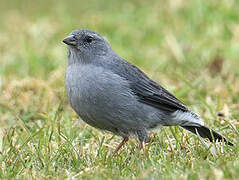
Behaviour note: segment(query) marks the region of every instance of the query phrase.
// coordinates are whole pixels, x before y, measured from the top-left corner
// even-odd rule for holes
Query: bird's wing
[[[139,101],[157,108],[160,109],[168,111],[173,112],[177,110],[188,111],[187,107],[179,100],[160,85],[152,80],[143,72],[138,68],[127,61],[117,56],[113,58],[110,58],[110,61],[107,61],[103,64],[113,72],[124,78],[129,82],[132,92],[137,96]]]
[[[160,85],[148,78],[144,79],[142,79],[133,85],[132,83],[131,88],[135,94],[136,94],[140,101],[144,103],[155,107],[161,109],[168,111],[173,112],[177,110],[188,111],[188,110],[185,105]]]
[[[173,95],[165,89],[159,84],[152,80],[143,72],[140,69],[128,62],[123,60],[121,62],[124,68],[120,68],[121,72],[119,74],[123,75],[129,82],[130,83],[130,87],[135,95],[138,97],[139,101],[157,108],[160,109],[168,111],[173,112],[177,110],[188,111],[187,107],[179,100]]]

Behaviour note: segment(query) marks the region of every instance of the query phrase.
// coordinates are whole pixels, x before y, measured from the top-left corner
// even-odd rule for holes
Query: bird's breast
[[[92,86],[93,84],[92,80],[96,77],[94,77],[96,73],[92,73],[88,67],[83,67],[79,65],[75,65],[73,64],[67,68],[66,75],[66,87],[68,98],[73,109],[77,112],[79,112],[79,109],[85,107],[89,104],[94,104],[94,99],[91,99],[96,96],[90,91],[94,90]]]
[[[90,65],[82,65],[84,66],[76,65],[72,65],[67,68],[66,77],[66,86],[68,98],[73,109],[81,116],[85,115],[96,116],[98,117],[102,114],[109,114],[111,108],[113,112],[124,108],[128,105],[124,102],[134,102],[132,101],[128,101],[129,99],[133,99],[135,98],[129,87],[128,82],[121,77],[115,74],[110,71],[103,68]]]

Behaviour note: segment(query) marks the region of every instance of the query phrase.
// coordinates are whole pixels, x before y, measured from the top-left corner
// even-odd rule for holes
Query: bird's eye
[[[91,43],[93,41],[93,37],[89,36],[86,37],[86,42],[89,43]]]

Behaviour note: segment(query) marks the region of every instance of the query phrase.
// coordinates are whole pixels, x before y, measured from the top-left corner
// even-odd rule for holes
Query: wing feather
[[[173,112],[177,110],[188,111],[188,110],[184,104],[174,96],[161,86],[155,82],[148,78],[142,80],[137,82],[137,84],[133,84],[132,83],[131,88],[136,95],[138,96],[139,100],[140,101],[144,103],[155,107],[161,109]]]
[[[117,56],[115,58],[115,56],[110,58],[111,61],[106,61],[103,65],[112,70],[112,71],[128,81],[131,89],[132,91],[137,97],[140,102],[150,105],[156,108],[168,111],[173,112],[177,110],[188,111],[187,107],[179,100],[173,95],[165,89],[159,84],[152,80],[143,72],[138,68],[127,61]]]

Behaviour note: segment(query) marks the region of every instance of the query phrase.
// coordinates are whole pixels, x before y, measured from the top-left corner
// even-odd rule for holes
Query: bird
[[[218,141],[222,141],[230,145],[234,145],[217,132],[212,129],[207,127],[200,116],[193,112],[183,103],[158,83],[150,78],[142,71],[137,67],[119,56],[112,48],[108,42],[99,34],[90,30],[84,29],[72,31],[67,37],[62,40],[68,47],[68,63],[65,76],[65,80],[67,96],[70,104],[73,109],[84,122],[98,129],[110,132],[118,136],[121,136],[123,140],[117,147],[113,153],[116,154],[121,148],[132,136],[138,139],[140,148],[144,148],[146,143],[149,138],[149,132],[157,127],[168,126],[178,126],[204,138],[208,138],[211,142]]]

